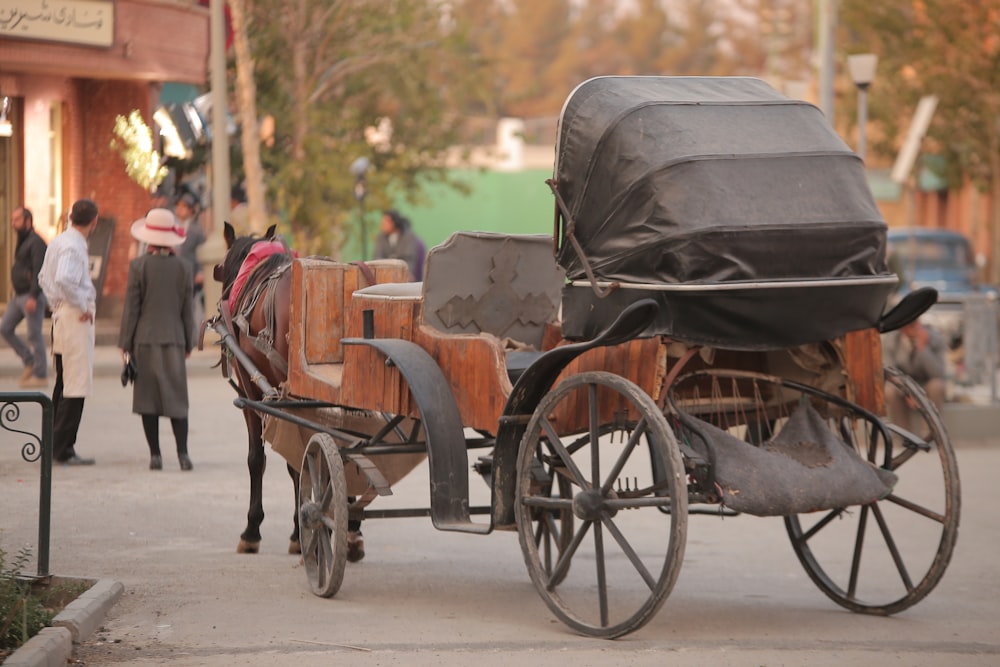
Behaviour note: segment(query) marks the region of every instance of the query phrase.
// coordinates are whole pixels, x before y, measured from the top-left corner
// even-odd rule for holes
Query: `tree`
[[[249,19],[247,8],[247,0],[228,0],[231,11],[233,36],[232,40],[235,55],[237,108],[240,112],[241,132],[241,153],[245,178],[248,203],[250,228],[254,233],[262,234],[266,227],[266,215],[263,174],[261,165],[259,137],[257,118],[256,87],[254,80],[254,61],[251,54],[247,23]]]
[[[875,3],[864,0],[842,0],[840,23],[848,37],[848,49],[852,52],[873,52],[879,55],[879,73],[871,97],[871,118],[882,130],[871,146],[876,153],[892,156],[899,147],[916,103],[922,95],[935,94],[940,100],[928,134],[926,150],[944,157],[942,174],[952,187],[960,187],[966,180],[991,193],[992,207],[991,227],[994,248],[993,281],[1000,279],[1000,193],[1000,4],[995,0],[957,5],[947,0],[885,0]]]
[[[502,20],[503,36],[498,67],[505,75],[504,110],[507,115],[522,116],[546,116],[557,112],[571,84],[563,80],[562,68],[554,66],[571,31],[571,8],[569,0],[512,0]]]
[[[452,18],[444,0],[244,0],[254,29],[250,34],[259,112],[276,118],[274,148],[264,148],[261,156],[272,204],[291,228],[297,245],[307,251],[339,254],[345,242],[357,236],[349,223],[356,206],[353,197],[354,180],[347,168],[357,156],[369,157],[372,167],[368,177],[370,208],[386,206],[399,194],[418,200],[424,183],[449,180],[445,160],[447,150],[456,143],[460,128],[455,115],[470,105],[480,89],[475,73],[479,63],[467,40],[464,26]]]

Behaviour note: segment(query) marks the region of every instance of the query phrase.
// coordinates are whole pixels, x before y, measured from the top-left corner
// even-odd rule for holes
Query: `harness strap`
[[[287,378],[288,367],[287,362],[274,348],[274,331],[276,327],[275,296],[278,279],[290,268],[290,264],[285,264],[258,283],[254,284],[252,292],[247,292],[245,287],[239,299],[239,311],[231,320],[244,337],[251,342],[258,351],[264,354],[273,368]],[[257,305],[263,296],[265,325],[257,335],[252,335],[248,316]]]
[[[357,260],[350,263],[357,266],[367,282],[367,286],[375,285],[377,281],[373,270],[363,260]]]

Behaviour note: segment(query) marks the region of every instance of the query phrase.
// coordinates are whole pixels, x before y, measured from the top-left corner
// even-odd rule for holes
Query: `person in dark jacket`
[[[11,276],[15,296],[8,304],[0,321],[0,334],[21,359],[25,367],[19,382],[21,388],[48,387],[46,346],[42,329],[47,304],[38,280],[38,275],[44,260],[47,247],[45,241],[33,230],[33,216],[29,209],[21,207],[12,213],[12,226],[16,233],[17,242]],[[29,345],[15,333],[16,326],[26,318]]]
[[[422,240],[414,233],[410,220],[393,209],[387,209],[383,214],[380,231],[376,241],[374,259],[401,259],[407,263],[410,273],[414,281],[421,281],[426,252],[426,247]]]
[[[150,470],[162,470],[162,458],[159,443],[159,416],[169,417],[173,431],[181,470],[188,471],[193,468],[188,452],[188,400],[186,361],[195,343],[192,307],[192,279],[188,264],[174,252],[184,239],[183,230],[171,210],[153,208],[146,216],[133,224],[131,232],[136,239],[147,244],[147,252],[131,261],[129,267],[125,301],[118,342],[124,360],[131,357],[135,365],[132,411],[141,416],[143,429],[150,452]]]

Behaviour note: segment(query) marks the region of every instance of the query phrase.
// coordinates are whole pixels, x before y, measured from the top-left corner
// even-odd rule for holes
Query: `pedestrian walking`
[[[71,225],[49,244],[39,275],[39,283],[52,309],[52,344],[56,373],[52,399],[54,409],[53,454],[55,461],[70,465],[92,465],[96,460],[78,456],[75,446],[86,397],[92,393],[95,333],[96,291],[91,279],[87,239],[95,227],[98,216],[98,207],[91,199],[80,199],[73,204],[69,217]]]
[[[131,230],[133,237],[147,245],[147,253],[132,260],[129,266],[125,301],[118,341],[124,362],[131,357],[135,365],[132,412],[140,415],[150,455],[150,470],[162,470],[162,459],[159,440],[159,416],[169,417],[175,440],[180,470],[189,471],[194,468],[188,453],[189,407],[186,362],[196,342],[192,308],[192,279],[188,265],[176,252],[184,241],[183,228],[170,210],[154,209],[134,223]]]
[[[0,321],[0,334],[24,363],[24,369],[19,381],[20,386],[26,388],[48,388],[46,344],[43,332],[43,325],[47,303],[38,279],[47,248],[44,240],[33,229],[33,214],[28,208],[20,207],[12,213],[12,225],[17,237],[15,254],[11,275],[14,297],[8,304]],[[22,320],[27,320],[28,343],[16,334],[15,330]]]

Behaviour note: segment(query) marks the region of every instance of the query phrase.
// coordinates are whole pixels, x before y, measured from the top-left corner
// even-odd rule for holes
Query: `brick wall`
[[[113,219],[115,223],[99,309],[99,317],[120,318],[127,280],[129,246],[131,242],[130,227],[133,221],[145,214],[149,204],[149,194],[128,177],[121,156],[110,146],[116,115],[127,115],[132,109],[139,109],[146,118],[147,124],[151,124],[150,111],[152,107],[151,86],[145,82],[109,80],[80,80],[77,85],[79,113],[71,113],[71,117],[79,118],[82,141],[79,155],[73,155],[72,163],[79,166],[79,189],[73,198],[90,197],[97,203],[101,217]]]

